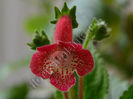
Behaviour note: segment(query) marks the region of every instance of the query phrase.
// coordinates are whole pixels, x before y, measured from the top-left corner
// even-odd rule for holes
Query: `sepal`
[[[36,48],[41,46],[50,44],[50,42],[45,32],[44,31],[38,32],[40,31],[36,31],[34,37],[32,38],[32,42],[31,43],[27,43],[28,47],[29,45],[32,50],[36,50]]]
[[[99,19],[99,20],[94,19],[90,27],[89,26],[89,31],[91,34],[92,36],[93,34],[92,38],[93,36],[93,40],[95,40],[99,41],[104,39],[110,36],[109,31],[110,33],[110,27],[109,29],[107,25],[103,20]]]
[[[78,26],[78,24],[76,18],[76,6],[73,6],[73,8],[69,9],[66,2],[65,2],[63,7],[61,11],[56,7],[54,8],[55,10],[55,20],[51,21],[52,24],[56,24],[59,18],[63,15],[69,15],[71,18],[72,24],[72,28],[77,28]]]

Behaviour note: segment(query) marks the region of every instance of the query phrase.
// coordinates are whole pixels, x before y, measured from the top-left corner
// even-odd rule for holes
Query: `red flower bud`
[[[58,21],[56,25],[54,36],[54,42],[56,43],[58,41],[68,42],[72,42],[72,29],[71,20],[70,16],[66,15],[65,15],[61,16],[61,17]]]

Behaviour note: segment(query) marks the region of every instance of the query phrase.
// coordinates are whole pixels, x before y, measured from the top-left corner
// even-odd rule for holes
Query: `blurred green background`
[[[25,44],[30,41],[31,41],[31,37],[35,30],[45,30],[52,44],[53,41],[53,34],[55,26],[49,22],[54,19],[54,6],[61,8],[64,2],[63,0],[1,0],[0,3],[0,99],[54,99],[54,95],[55,89],[49,84],[47,80],[43,80],[36,77],[30,71],[29,67],[31,56],[34,52]],[[123,91],[127,89],[129,84],[133,83],[133,0],[67,0],[68,5],[70,8],[74,5],[78,6],[77,7],[77,20],[79,24],[79,27],[73,30],[73,39],[78,38],[82,34],[86,32],[94,17],[103,19],[108,25],[111,29],[111,36],[107,39],[100,42],[96,43],[96,47],[99,52],[102,56],[105,64],[110,76],[110,85],[109,94],[104,97],[110,99],[116,99],[121,96]]]

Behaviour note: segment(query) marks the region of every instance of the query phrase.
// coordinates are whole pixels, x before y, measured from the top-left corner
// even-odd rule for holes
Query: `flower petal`
[[[52,68],[54,67],[50,65],[51,62],[49,58],[48,59],[48,54],[45,52],[35,52],[37,53],[33,54],[30,66],[31,70],[36,76],[41,77],[44,79],[45,79],[49,78],[51,73],[52,73]]]
[[[85,50],[83,49],[79,51],[77,51],[78,57],[77,55],[78,59],[78,62],[77,60],[78,65],[76,66],[77,72],[79,76],[84,76],[85,75],[93,69],[94,65],[93,57],[92,56],[89,50]]]
[[[60,41],[59,40],[58,45],[60,48],[60,49],[71,52],[76,51],[82,49],[82,46],[80,44],[69,42],[64,42]]]
[[[74,72],[73,74],[65,75],[61,75],[60,73],[56,72],[54,73],[50,76],[50,83],[55,86],[58,90],[63,91],[68,91],[69,89],[70,88],[75,84],[76,80],[74,76]]]
[[[56,44],[47,45],[40,47],[37,48],[38,51],[45,52],[43,51],[50,52],[55,51],[57,48],[57,44],[55,43]]]

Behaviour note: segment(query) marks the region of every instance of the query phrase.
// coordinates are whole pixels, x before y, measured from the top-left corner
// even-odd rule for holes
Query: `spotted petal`
[[[37,48],[38,52],[37,52],[34,54],[33,54],[30,66],[32,72],[36,75],[43,78],[44,79],[45,79],[49,78],[52,72],[53,72],[53,68],[54,64],[52,64],[52,60],[51,60],[50,56],[55,50],[56,52],[57,44],[51,44],[53,45],[42,46],[44,47],[39,47]]]
[[[85,75],[93,69],[94,65],[94,63],[93,58],[89,50],[85,50],[83,49],[78,51],[77,52],[77,56],[76,57],[78,58],[78,62],[76,63],[78,63],[76,67],[78,75],[80,76],[84,76]]]
[[[50,78],[50,83],[55,86],[58,90],[63,91],[68,91],[69,89],[70,88],[74,85],[76,80],[74,76],[74,73],[70,75],[62,75],[59,73],[56,72],[52,74]]]

